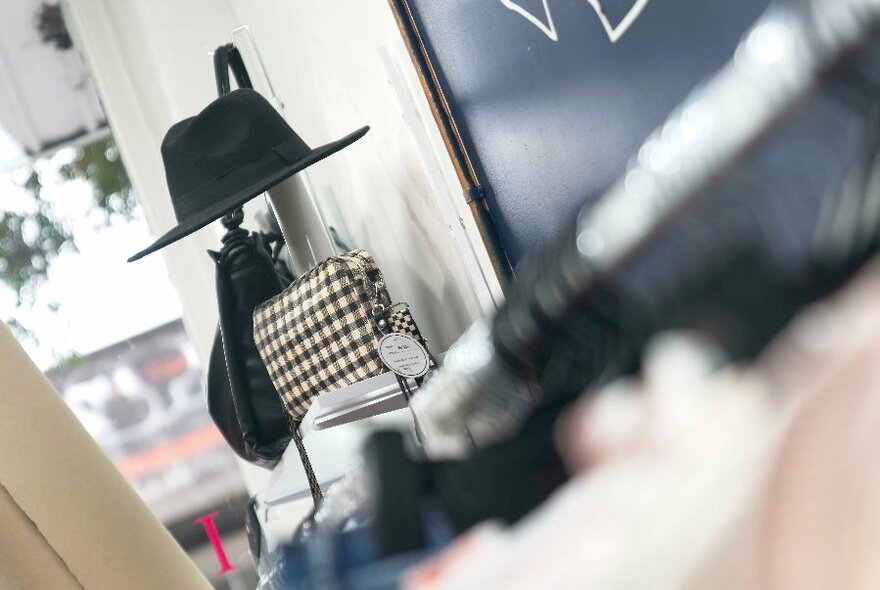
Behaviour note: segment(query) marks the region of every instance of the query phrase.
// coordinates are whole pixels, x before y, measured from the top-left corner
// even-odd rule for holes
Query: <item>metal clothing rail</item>
[[[427,437],[426,450],[434,458],[462,455],[467,450],[465,428],[477,443],[503,439],[530,413],[530,396],[522,394],[525,373],[546,337],[593,297],[600,283],[646,247],[684,209],[696,204],[716,178],[759,140],[780,119],[848,57],[848,53],[873,37],[880,23],[880,0],[810,0],[774,4],[754,25],[741,42],[730,62],[695,92],[646,141],[624,175],[596,205],[581,210],[574,228],[528,262],[520,275],[531,279],[520,283],[492,321],[475,324],[448,352],[443,367],[411,402]]]

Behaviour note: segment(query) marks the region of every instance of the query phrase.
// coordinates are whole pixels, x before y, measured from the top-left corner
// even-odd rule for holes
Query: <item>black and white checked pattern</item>
[[[373,321],[372,312],[376,302],[388,306],[390,300],[379,270],[372,256],[364,250],[356,250],[326,260],[301,276],[280,294],[259,305],[254,312],[254,334],[256,346],[291,420],[297,423],[307,411],[313,397],[388,371],[378,355],[377,344],[383,334]],[[424,342],[408,309],[391,312],[387,318],[392,331],[404,333]]]
[[[408,305],[401,309],[397,309],[388,314],[387,321],[391,332],[403,334],[411,336],[424,346],[427,351],[429,349],[426,341],[420,332],[410,311]]]

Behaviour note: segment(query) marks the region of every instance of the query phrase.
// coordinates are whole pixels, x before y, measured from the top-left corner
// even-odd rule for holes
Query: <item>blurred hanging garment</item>
[[[500,440],[512,434],[534,408],[510,397],[511,383],[530,377],[539,380],[538,400],[573,399],[588,387],[636,369],[646,342],[660,330],[684,327],[710,332],[734,358],[753,359],[798,311],[842,285],[878,248],[880,209],[877,205],[878,110],[880,49],[876,33],[880,10],[866,0],[778,3],[754,25],[727,66],[693,93],[643,145],[626,172],[598,203],[584,207],[571,229],[521,266],[518,285],[487,329],[469,331],[447,355],[444,369],[412,404],[425,429],[454,439],[464,424],[483,441]],[[766,54],[768,37],[785,41],[778,53]],[[445,455],[452,444],[428,449],[437,456]]]
[[[873,548],[880,535],[880,523],[874,501],[880,487],[880,465],[876,457],[880,417],[876,393],[880,375],[876,354],[880,341],[880,260],[875,260],[844,290],[798,317],[750,368],[732,366],[716,371],[717,348],[679,337],[656,340],[643,364],[643,382],[619,382],[580,402],[560,425],[561,449],[573,468],[587,469],[529,517],[507,530],[485,523],[461,538],[439,556],[406,574],[404,587],[408,590],[555,588],[631,588],[744,590],[758,588],[812,590],[869,588],[880,584]]]

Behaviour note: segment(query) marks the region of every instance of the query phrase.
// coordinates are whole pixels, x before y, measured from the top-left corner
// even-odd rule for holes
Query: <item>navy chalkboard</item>
[[[645,138],[700,81],[714,72],[730,58],[739,39],[770,3],[764,0],[392,0],[397,12],[405,11],[430,71],[424,78],[438,86],[447,113],[487,200],[491,230],[512,265],[556,234],[585,201],[597,198],[624,171],[627,161]]]

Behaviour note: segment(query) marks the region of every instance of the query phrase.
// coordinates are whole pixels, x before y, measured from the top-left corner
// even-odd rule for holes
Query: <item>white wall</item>
[[[445,350],[477,315],[490,308],[497,293],[468,274],[465,254],[452,238],[450,225],[458,225],[459,238],[468,239],[458,223],[460,217],[472,221],[420,87],[417,83],[387,2],[300,0],[274,0],[266,1],[230,0],[237,21],[249,27],[275,91],[283,103],[288,121],[312,145],[338,138],[366,123],[372,127],[369,134],[350,148],[308,171],[319,203],[335,201],[357,246],[365,247],[375,254],[395,297],[409,301],[430,340]],[[421,152],[415,134],[428,140]],[[449,203],[460,204],[462,209],[442,210]],[[438,172],[431,178],[432,166]]]

